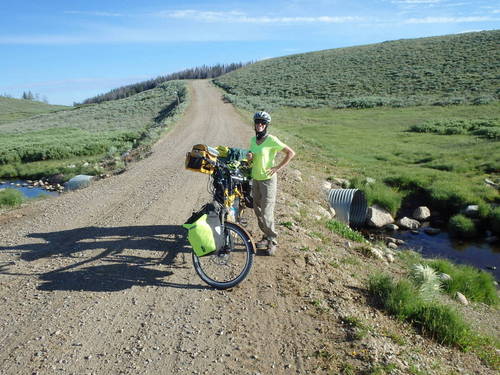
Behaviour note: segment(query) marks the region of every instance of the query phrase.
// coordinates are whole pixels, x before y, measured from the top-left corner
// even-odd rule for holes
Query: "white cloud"
[[[439,24],[448,23],[460,23],[479,22],[494,21],[498,21],[498,19],[493,18],[485,16],[478,16],[472,17],[435,17],[413,18],[408,19],[402,22],[408,24],[420,24],[441,23]]]
[[[96,11],[64,11],[64,14],[83,15],[95,16],[102,17],[122,17],[125,15],[121,13],[106,12]]]
[[[187,10],[176,10],[178,11],[167,12],[167,11],[156,13],[156,15],[164,18],[185,19],[189,19],[207,22],[243,23],[266,24],[286,24],[309,23],[337,23],[354,22],[362,20],[364,19],[362,17],[354,16],[345,16],[341,17],[327,16],[305,17],[284,17],[262,16],[250,16],[244,13],[236,11],[222,12]]]

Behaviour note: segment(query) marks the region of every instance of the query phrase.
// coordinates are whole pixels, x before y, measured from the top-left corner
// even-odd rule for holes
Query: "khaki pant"
[[[277,245],[277,233],[275,229],[274,216],[274,210],[276,198],[277,186],[277,176],[275,173],[270,179],[261,181],[255,180],[252,181],[252,191],[254,210],[257,217],[259,227],[267,238]]]

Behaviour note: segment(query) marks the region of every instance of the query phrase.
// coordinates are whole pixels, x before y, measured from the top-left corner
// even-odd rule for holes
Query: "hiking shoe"
[[[267,238],[263,237],[260,241],[256,242],[255,245],[257,249],[267,249],[269,245],[269,240]]]
[[[276,255],[277,247],[278,246],[271,242],[267,250],[266,251],[266,255],[271,256],[272,256]]]

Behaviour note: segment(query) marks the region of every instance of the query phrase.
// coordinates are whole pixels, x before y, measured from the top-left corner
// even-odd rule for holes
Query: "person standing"
[[[271,122],[271,117],[266,111],[260,111],[255,113],[253,117],[256,136],[250,140],[250,151],[247,158],[252,161],[252,168],[251,172],[252,182],[252,193],[254,209],[258,222],[259,227],[264,234],[261,240],[256,243],[256,248],[266,250],[267,255],[275,255],[278,243],[274,220],[274,209],[276,200],[277,186],[277,173],[287,165],[295,155],[294,151],[275,136],[268,134],[268,129]],[[275,158],[278,152],[285,153],[284,157],[278,165],[275,165]]]

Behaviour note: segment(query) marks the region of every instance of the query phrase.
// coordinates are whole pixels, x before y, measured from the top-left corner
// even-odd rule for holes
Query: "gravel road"
[[[303,339],[297,327],[304,326],[304,320],[297,314],[294,299],[279,287],[276,270],[282,266],[282,258],[257,257],[252,273],[243,284],[231,291],[217,291],[206,287],[194,272],[183,229],[179,227],[192,211],[208,200],[207,176],[183,169],[185,153],[196,143],[245,147],[252,133],[250,122],[245,123],[231,105],[222,101],[220,92],[206,81],[192,81],[190,85],[192,102],[182,120],[155,145],[151,157],[130,165],[126,173],[96,182],[89,188],[38,202],[0,216],[0,300],[2,307],[0,318],[0,373],[5,374],[253,374],[278,374],[303,373]]]

